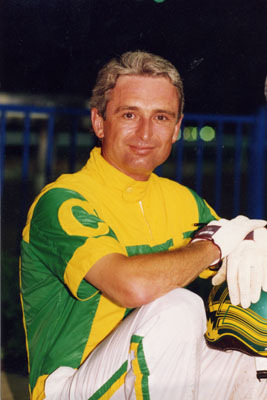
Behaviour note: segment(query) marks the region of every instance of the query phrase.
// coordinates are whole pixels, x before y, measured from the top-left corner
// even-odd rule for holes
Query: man
[[[237,385],[244,377],[247,381],[246,392],[263,395],[263,386],[256,380],[253,359],[237,352],[229,354],[209,349],[204,342],[206,323],[202,300],[195,294],[183,288],[211,265],[235,251],[250,231],[263,229],[267,221],[253,220],[241,216],[231,221],[221,220],[212,222],[191,241],[198,223],[207,224],[219,217],[196,193],[177,183],[157,176],[151,172],[168,158],[173,143],[177,140],[182,119],[183,105],[183,91],[181,79],[175,68],[165,59],[143,52],[130,52],[123,55],[120,60],[113,60],[100,71],[91,101],[91,116],[94,132],[101,142],[101,148],[94,148],[85,167],[76,174],[62,176],[55,182],[44,188],[31,207],[23,234],[22,248],[21,287],[28,351],[32,399],[185,399],[230,398],[241,393]]]

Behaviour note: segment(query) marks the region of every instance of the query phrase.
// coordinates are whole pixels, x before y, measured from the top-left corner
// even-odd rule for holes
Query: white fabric
[[[196,234],[192,241],[192,242],[200,240],[211,240],[217,245],[220,250],[221,255],[221,259],[223,258],[232,252],[247,235],[249,233],[255,229],[262,227],[266,225],[267,221],[264,220],[250,219],[247,217],[240,215],[231,220],[223,219],[210,222]],[[213,265],[218,261],[220,260],[216,260]]]
[[[235,305],[241,304],[243,308],[247,308],[251,305],[249,304],[258,302],[262,290],[267,291],[267,228],[258,228],[253,233],[253,240],[243,240],[235,250],[225,258],[224,258],[222,266],[216,275],[212,278],[212,285],[220,285],[226,278],[227,281],[230,299],[232,304]]]
[[[203,303],[200,297],[185,289],[176,289],[166,295],[134,311],[121,323],[117,329],[96,348],[78,370],[62,367],[49,376],[46,382],[45,389],[47,400],[87,400],[117,371],[126,360],[128,361],[127,371],[124,383],[111,397],[103,396],[102,399],[125,400],[141,399],[136,395],[134,386],[135,382],[132,366],[135,360],[134,353],[129,351],[132,335],[143,336],[142,344],[146,362],[149,370],[149,400],[204,400],[216,398],[216,400],[267,400],[267,382],[259,382],[256,378],[255,359],[235,351],[228,353],[221,352],[207,348],[203,335],[206,329],[206,318]]]

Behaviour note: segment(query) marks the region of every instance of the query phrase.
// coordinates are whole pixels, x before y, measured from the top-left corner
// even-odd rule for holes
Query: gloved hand
[[[220,252],[220,259],[221,259],[230,254],[247,235],[250,232],[257,228],[264,227],[267,223],[265,220],[250,219],[244,216],[238,216],[231,220],[222,219],[213,221],[209,223],[203,228],[198,231],[192,240],[194,242],[200,240],[211,240],[219,248]],[[220,260],[215,260],[217,261],[212,264],[214,265]]]
[[[232,252],[224,259],[221,267],[217,274],[212,279],[212,285],[220,285],[226,278],[227,281],[230,299],[232,304],[235,305],[241,304],[243,308],[248,308],[251,303],[256,303],[259,299],[261,294],[261,290],[267,291],[267,228],[258,228],[248,235],[248,239],[243,240],[233,252]]]

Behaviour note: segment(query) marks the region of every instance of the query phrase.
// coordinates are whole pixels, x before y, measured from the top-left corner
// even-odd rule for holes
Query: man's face
[[[99,116],[96,109],[92,109],[92,122],[96,134],[102,141],[102,155],[105,160],[122,172],[136,180],[144,181],[148,179],[152,171],[166,160],[170,153],[172,145],[176,140],[178,136],[182,117],[177,123],[178,111],[178,95],[175,87],[171,84],[169,80],[163,77],[127,76],[119,76],[115,87],[112,91],[106,110],[106,120]]]

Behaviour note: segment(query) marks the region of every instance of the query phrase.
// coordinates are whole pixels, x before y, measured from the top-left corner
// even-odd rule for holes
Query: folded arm
[[[123,255],[114,253],[105,256],[96,262],[86,275],[85,279],[100,290],[106,297],[120,305],[126,307],[134,308],[150,302],[163,295],[175,288],[184,286],[188,284],[192,281],[206,268],[215,260],[219,258],[219,250],[211,241],[202,241],[201,242],[191,243],[181,248],[171,251],[127,257]]]
[[[121,306],[133,308],[150,302],[170,291],[175,288],[185,286],[191,282],[205,269],[209,266],[215,263],[232,252],[246,236],[250,231],[266,224],[266,221],[260,220],[250,220],[246,217],[240,216],[232,220],[226,220],[212,221],[196,235],[195,239],[188,245],[172,251],[142,255],[138,255],[130,257],[115,253],[106,255],[97,261],[86,274],[85,279],[98,289],[107,297]]]

